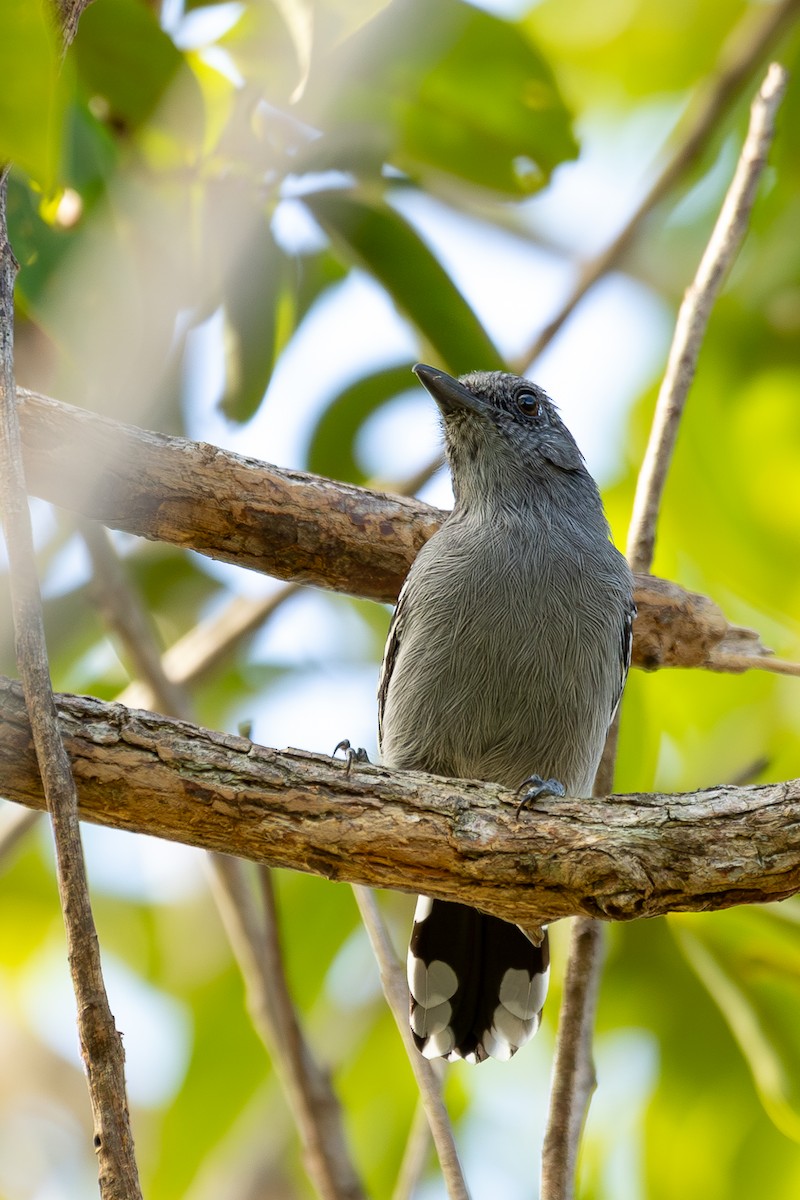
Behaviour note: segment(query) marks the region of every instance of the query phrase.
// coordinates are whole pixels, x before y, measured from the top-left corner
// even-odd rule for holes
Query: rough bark
[[[524,925],[576,914],[618,920],[782,899],[800,890],[800,779],[767,786],[717,787],[682,795],[618,795],[607,799],[543,801],[516,820],[516,798],[496,786],[358,766],[347,775],[341,762],[297,750],[278,751],[152,714],[83,697],[59,696],[58,703],[65,743],[72,761],[83,819],[342,880],[462,901]],[[32,807],[43,807],[42,789],[19,685],[0,679],[0,778],[5,796]]]
[[[138,429],[20,389],[18,393],[28,486],[33,494],[119,530],[195,550],[218,559],[287,579],[392,603],[417,551],[436,530],[447,514],[418,500],[384,494],[297,471],[285,470],[205,444]],[[639,611],[634,632],[634,665],[648,669],[671,666],[743,670],[749,666],[778,667],[752,631],[730,625],[713,601],[653,576],[638,576],[636,598]]]

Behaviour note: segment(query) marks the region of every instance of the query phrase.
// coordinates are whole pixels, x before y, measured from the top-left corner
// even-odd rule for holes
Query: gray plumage
[[[470,374],[458,381],[428,366],[414,369],[441,409],[455,500],[453,512],[417,556],[403,587],[388,638],[379,688],[379,732],[382,760],[391,767],[497,782],[515,790],[530,774],[558,780],[571,796],[589,796],[609,725],[623,689],[629,658],[632,615],[632,578],[625,559],[612,545],[599,494],[575,442],[546,394],[528,381],[500,372]],[[481,1058],[496,1051],[493,1038],[474,1028],[466,1039],[440,1021],[425,1023],[426,998],[417,995],[412,1002],[412,1025],[423,1053]],[[455,970],[480,971],[485,951],[477,946]],[[509,1057],[517,1048],[513,1038],[496,1056]]]

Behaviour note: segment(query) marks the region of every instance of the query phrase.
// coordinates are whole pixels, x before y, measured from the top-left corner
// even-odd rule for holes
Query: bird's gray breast
[[[381,748],[386,765],[460,777],[492,780],[515,788],[529,773],[559,779],[571,794],[588,795],[620,684],[620,633],[625,617],[627,584],[616,560],[623,560],[608,542],[576,538],[553,554],[553,530],[476,525],[450,520],[423,548],[412,566],[398,607],[396,636],[384,695]]]

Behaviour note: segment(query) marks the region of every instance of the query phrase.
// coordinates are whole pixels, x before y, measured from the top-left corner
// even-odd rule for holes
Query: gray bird
[[[456,379],[432,367],[418,364],[413,370],[440,408],[455,500],[453,511],[417,556],[403,585],[388,636],[379,685],[379,743],[383,762],[390,767],[495,782],[515,790],[525,784],[525,800],[543,794],[589,797],[608,729],[620,699],[629,665],[633,616],[632,577],[624,557],[613,547],[598,490],[572,437],[545,392],[527,380],[499,372],[479,372]],[[507,1059],[536,1032],[546,991],[549,959],[547,937],[537,946],[516,926],[460,904],[419,897],[408,957],[412,1032],[426,1058]]]

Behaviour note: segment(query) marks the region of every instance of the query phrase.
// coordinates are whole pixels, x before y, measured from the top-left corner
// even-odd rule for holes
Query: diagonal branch
[[[282,469],[208,445],[137,429],[21,389],[18,394],[28,485],[33,494],[115,528],[182,547],[270,575],[392,603],[418,550],[440,525],[446,514],[418,500],[392,496],[296,471]],[[749,667],[796,673],[798,667],[772,658],[753,632],[732,626],[712,601],[650,576],[637,578],[638,616],[634,633],[634,664],[649,669],[674,666],[740,671]]]
[[[750,9],[733,31],[722,51],[718,70],[708,81],[691,108],[681,140],[644,197],[621,231],[600,254],[583,266],[576,286],[562,307],[517,360],[513,368],[522,374],[553,339],[592,287],[618,265],[635,242],[648,216],[698,161],[719,128],[721,118],[738,97],[755,69],[800,16],[800,0],[780,0],[754,15]]]
[[[497,786],[360,765],[347,776],[341,762],[297,750],[278,751],[161,716],[85,697],[59,696],[58,707],[65,744],[72,761],[82,819],[350,882],[460,901],[524,926],[576,914],[619,920],[782,899],[800,890],[800,779],[767,786],[721,786],[683,795],[636,795],[578,800],[539,801],[536,810],[517,822],[514,798]],[[30,807],[44,808],[42,788],[20,686],[0,676],[0,778],[5,796]]]
[[[750,125],[734,176],[695,276],[681,304],[665,373],[659,393],[647,448],[637,482],[627,553],[632,570],[649,572],[654,553],[657,517],[684,407],[695,372],[702,342],[714,302],[747,232],[749,218],[774,134],[775,118],[788,81],[787,71],[773,63],[752,105]]]

